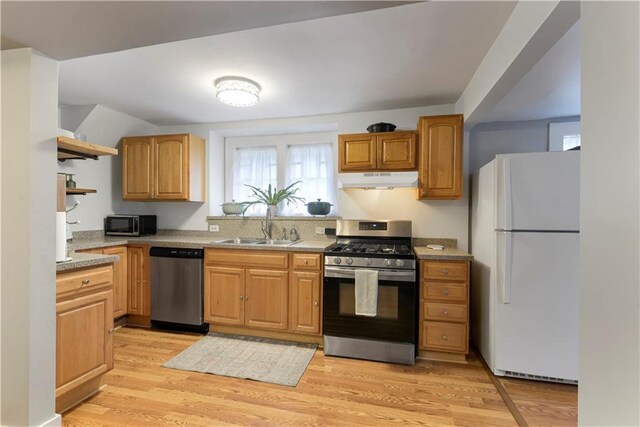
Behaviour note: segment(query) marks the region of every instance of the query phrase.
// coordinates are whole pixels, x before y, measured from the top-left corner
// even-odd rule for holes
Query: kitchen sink
[[[256,245],[278,246],[289,246],[299,242],[301,241],[281,240],[261,240],[263,241],[256,242]]]
[[[212,243],[221,244],[254,244],[264,242],[264,239],[244,238],[232,238],[230,239],[226,239],[215,241]]]

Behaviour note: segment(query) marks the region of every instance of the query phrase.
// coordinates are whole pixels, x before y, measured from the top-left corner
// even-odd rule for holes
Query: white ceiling
[[[514,2],[473,2],[427,2],[236,32],[63,61],[60,68],[60,103],[64,105],[102,104],[156,124],[202,123],[313,115],[410,107],[455,102],[505,23],[514,7]],[[217,101],[212,81],[223,75],[240,75],[258,81],[263,87],[260,103],[256,107],[242,108],[225,106]]]
[[[55,59],[63,60],[212,35],[255,28],[402,5],[409,2],[375,1],[235,1],[1,1],[1,20],[2,48],[31,47]]]
[[[497,105],[480,120],[483,122],[533,120],[580,115],[580,75],[580,22],[578,21],[540,60]]]

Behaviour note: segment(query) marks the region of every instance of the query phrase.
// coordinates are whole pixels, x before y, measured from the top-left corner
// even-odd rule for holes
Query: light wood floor
[[[467,365],[420,361],[413,367],[323,356],[321,351],[317,352],[296,388],[231,378],[162,368],[161,364],[198,340],[198,335],[170,333],[124,327],[116,331],[114,340],[115,368],[105,376],[106,389],[63,415],[63,426],[125,425],[129,426],[194,425],[278,425],[364,426],[415,425],[454,426],[515,426],[515,421],[478,360],[472,357]],[[556,425],[568,423],[567,413],[549,409],[545,399],[527,397],[527,387],[518,389],[518,379],[514,384],[505,384],[506,388],[522,393],[522,406],[536,416],[527,421],[532,425]],[[575,404],[575,399],[566,396],[560,404]],[[546,399],[553,400],[556,394],[552,393]]]

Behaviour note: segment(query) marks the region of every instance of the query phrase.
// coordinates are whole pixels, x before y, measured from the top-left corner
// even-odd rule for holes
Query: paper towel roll
[[[67,257],[66,253],[67,251],[66,228],[66,212],[57,212],[56,217],[56,262],[60,262],[65,261]]]

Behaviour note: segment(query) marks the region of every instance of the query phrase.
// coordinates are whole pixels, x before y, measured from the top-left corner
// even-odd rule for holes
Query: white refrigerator
[[[574,382],[578,381],[578,296],[580,152],[544,152],[534,153],[499,155],[472,177],[471,248],[473,256],[471,295],[472,339],[494,374],[550,381]]]

